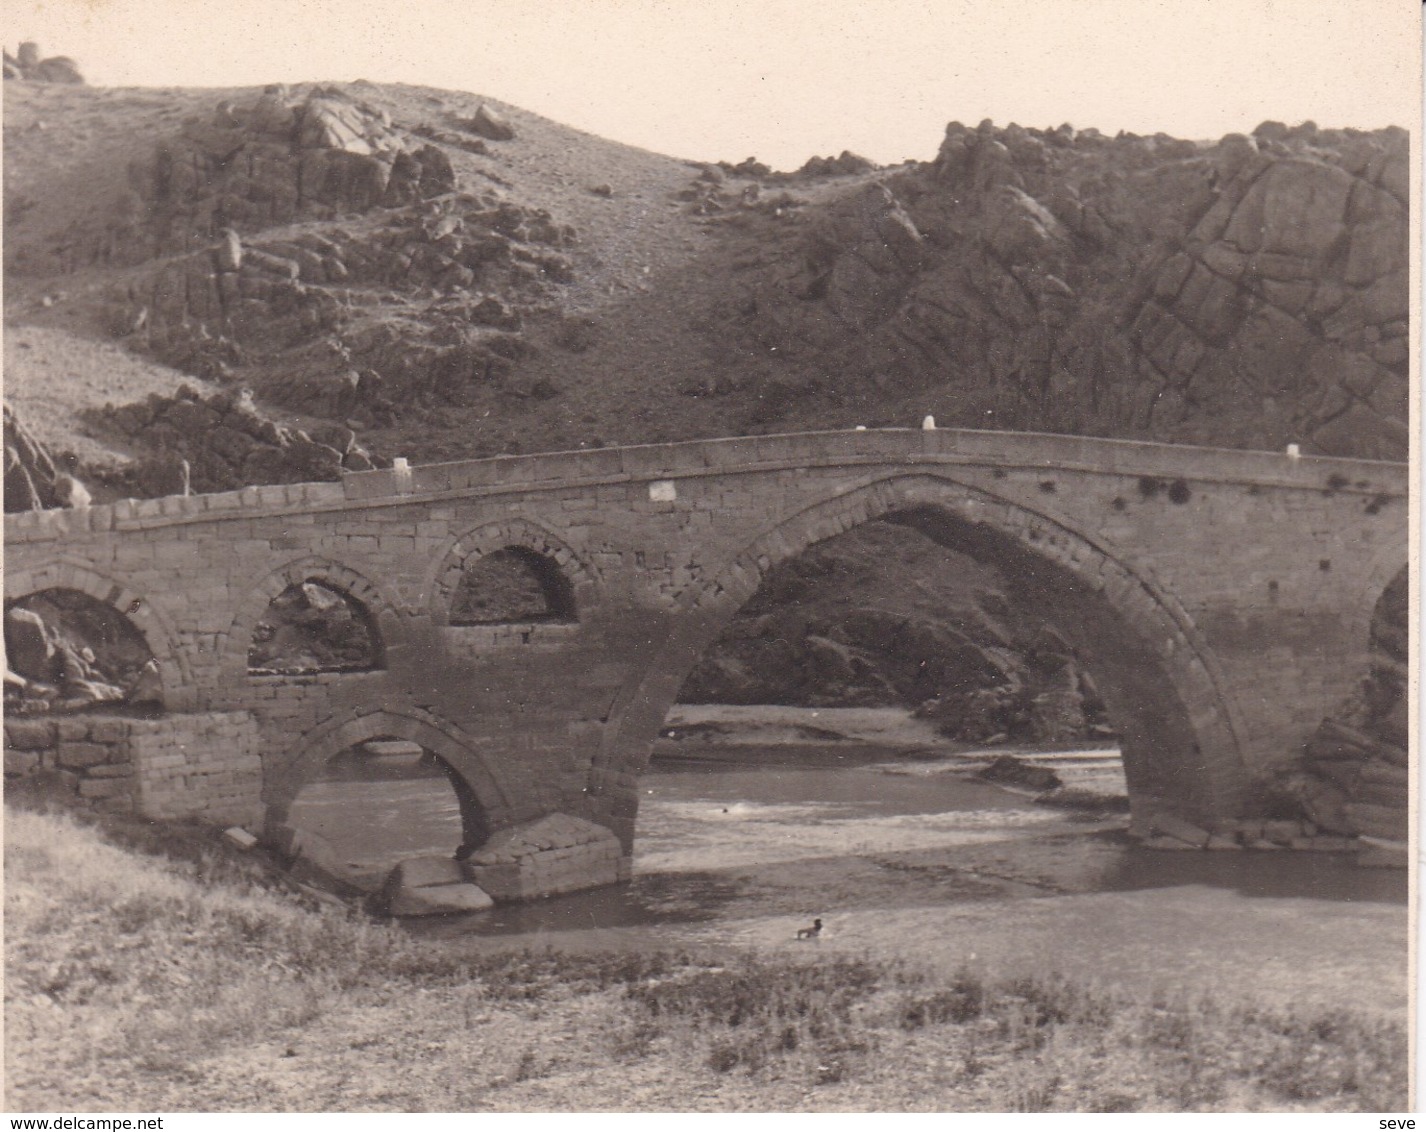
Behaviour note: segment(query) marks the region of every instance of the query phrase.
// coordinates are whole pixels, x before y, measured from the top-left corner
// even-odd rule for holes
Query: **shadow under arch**
[[[228,688],[240,688],[249,673],[248,659],[254,633],[272,601],[291,586],[312,581],[351,599],[363,610],[373,634],[377,663],[373,672],[389,668],[392,653],[407,643],[403,623],[395,607],[384,595],[382,588],[362,574],[338,562],[322,557],[308,555],[276,567],[243,596],[224,640],[221,667]]]
[[[159,704],[165,710],[183,710],[195,694],[189,658],[178,643],[178,636],[163,613],[143,595],[119,580],[96,570],[87,563],[64,557],[57,557],[37,566],[3,570],[4,602],[6,606],[49,589],[66,589],[85,594],[118,613],[136,630],[156,663],[159,680]]]
[[[504,551],[514,550],[537,556],[559,575],[555,588],[564,587],[568,596],[568,616],[560,619],[574,622],[583,621],[598,603],[600,579],[595,569],[560,537],[539,523],[517,516],[483,524],[469,530],[454,539],[428,571],[423,589],[428,596],[427,605],[432,624],[439,626],[451,624],[452,605],[466,571],[482,558]]]
[[[367,741],[394,737],[415,743],[434,754],[450,780],[460,805],[463,849],[478,847],[504,822],[510,806],[504,790],[482,758],[440,721],[390,710],[377,710],[324,724],[302,736],[294,746],[298,753],[284,766],[264,775],[263,801],[265,808],[265,825],[270,835],[287,822],[289,810],[302,787],[312,780],[328,761],[351,747]]]
[[[782,520],[753,541],[709,582],[683,595],[666,640],[616,700],[592,773],[588,793],[609,795],[604,808],[615,831],[631,845],[638,798],[635,778],[645,769],[652,743],[687,674],[777,563],[797,556],[811,546],[876,518],[911,525],[935,541],[996,566],[1006,578],[1010,601],[1044,617],[1060,630],[1093,676],[1118,732],[1132,802],[1150,809],[1163,806],[1204,818],[1236,814],[1244,798],[1246,775],[1233,703],[1221,692],[1222,676],[1184,609],[1141,569],[1132,569],[1109,548],[1056,518],[938,475],[891,476],[815,505]]]

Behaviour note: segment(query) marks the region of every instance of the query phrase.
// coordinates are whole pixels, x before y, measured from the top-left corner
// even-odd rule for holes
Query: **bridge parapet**
[[[88,532],[139,530],[229,517],[343,510],[454,497],[571,490],[594,486],[819,467],[973,465],[1130,475],[1165,481],[1228,483],[1403,498],[1407,491],[1407,464],[1180,445],[1053,434],[959,430],[867,429],[755,436],[488,458],[344,474],[341,482],[254,486],[232,492],[123,501],[81,509],[10,513],[4,517],[6,542],[50,541]]]

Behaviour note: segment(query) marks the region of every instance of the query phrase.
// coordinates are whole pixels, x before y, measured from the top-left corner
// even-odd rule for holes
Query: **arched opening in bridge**
[[[1142,624],[1091,580],[1115,564],[1074,557],[1098,553],[1049,522],[956,506],[907,504],[822,541],[782,537],[793,557],[759,563],[760,585],[734,614],[724,609],[701,635],[688,634],[687,675],[653,745],[650,769],[638,782],[638,833],[658,832],[649,848],[634,837],[635,871],[704,867],[724,850],[710,851],[710,825],[727,825],[729,864],[809,858],[850,860],[987,841],[1013,841],[1124,827],[1130,797],[1171,803],[1180,813],[1203,813],[1215,803],[1194,719],[1163,655],[1168,614]],[[681,856],[670,846],[682,837],[690,850]],[[1198,704],[1200,719],[1215,709]]]
[[[1409,569],[1403,569],[1382,594],[1376,605],[1371,624],[1370,647],[1372,670],[1365,694],[1367,717],[1389,741],[1403,748],[1408,747],[1408,711],[1407,698],[1410,650],[1409,613]]]
[[[163,693],[157,662],[143,634],[123,612],[83,591],[52,587],[6,603],[4,637],[7,664],[5,711],[20,714],[64,712],[98,708],[150,711],[161,709]]]
[[[315,577],[291,584],[274,597],[254,629],[248,655],[248,671],[254,674],[293,674],[373,670],[382,667],[382,644],[373,618],[364,605],[349,594]]]
[[[351,745],[329,759],[300,788],[286,809],[286,824],[297,832],[293,845],[301,858],[330,876],[365,891],[376,890],[398,861],[419,857],[453,858],[470,837],[478,843],[486,837],[483,812],[466,784],[439,755],[415,742],[390,734]]]
[[[573,588],[557,562],[545,555],[524,546],[508,546],[468,562],[453,595],[449,618],[450,625],[474,625],[553,622],[572,622],[577,619]]]

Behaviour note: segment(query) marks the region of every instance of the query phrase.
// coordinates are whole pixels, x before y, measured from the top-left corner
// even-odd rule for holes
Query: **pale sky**
[[[34,38],[45,55],[70,55],[94,85],[219,86],[322,80],[400,81],[480,93],[607,137],[681,157],[739,160],[753,155],[782,169],[847,147],[882,163],[933,158],[947,121],[1090,126],[1206,139],[1252,128],[1266,118],[1331,126],[1412,125],[1419,110],[1419,6],[1413,0],[813,0],[4,0],[7,47]]]

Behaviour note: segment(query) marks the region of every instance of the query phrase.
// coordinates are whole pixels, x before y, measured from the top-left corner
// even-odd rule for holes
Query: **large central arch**
[[[1145,569],[1128,565],[1104,541],[1052,517],[950,479],[929,474],[878,479],[788,517],[762,533],[709,582],[683,593],[668,636],[647,667],[620,692],[593,767],[589,789],[627,846],[631,845],[638,799],[637,776],[645,769],[654,740],[689,671],[778,562],[795,557],[814,544],[877,518],[909,524],[938,542],[998,567],[1006,578],[1012,600],[1054,622],[1091,672],[1120,734],[1126,777],[1136,811],[1164,807],[1205,818],[1235,814],[1242,804],[1246,777],[1231,700],[1221,693],[1222,677],[1184,610]]]

